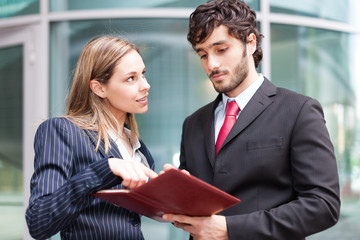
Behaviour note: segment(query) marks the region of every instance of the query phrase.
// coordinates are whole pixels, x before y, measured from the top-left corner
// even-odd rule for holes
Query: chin
[[[215,90],[219,93],[227,93],[228,91],[228,89],[226,87],[222,86],[215,86]]]
[[[146,113],[148,111],[148,107],[146,106],[147,107],[143,108],[136,112],[136,113],[141,114]]]

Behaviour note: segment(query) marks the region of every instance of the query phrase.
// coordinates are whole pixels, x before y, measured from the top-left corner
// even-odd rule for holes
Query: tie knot
[[[230,101],[232,102],[227,102],[226,113],[226,115],[235,116],[239,113],[240,109],[236,102],[237,101]]]

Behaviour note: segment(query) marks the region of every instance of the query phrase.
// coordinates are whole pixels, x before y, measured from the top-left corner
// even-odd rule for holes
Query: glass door
[[[29,27],[23,29],[14,27],[0,30],[0,143],[0,239],[14,240],[25,239],[30,239],[25,222],[25,208],[27,207],[29,195],[29,182],[30,176],[33,170],[33,155],[32,144],[34,132],[36,128],[35,121],[39,111],[34,109],[44,109],[43,105],[39,104],[38,96],[47,95],[47,92],[39,93],[37,89],[41,89],[36,72],[37,66],[35,50],[36,28]]]
[[[1,88],[0,101],[0,213],[0,239],[21,239],[24,231],[24,224],[18,224],[23,222],[24,216],[23,171],[23,150],[22,146],[23,138],[23,65],[24,59],[23,48],[23,43],[10,46],[0,46],[0,84]]]

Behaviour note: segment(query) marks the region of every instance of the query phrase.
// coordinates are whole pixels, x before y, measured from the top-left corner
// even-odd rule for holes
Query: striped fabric
[[[61,239],[82,239],[86,240],[113,239],[143,239],[140,227],[140,216],[133,212],[113,205],[92,196],[91,194],[99,190],[109,188],[123,188],[120,178],[112,174],[107,161],[109,157],[122,157],[113,141],[109,153],[105,154],[103,142],[98,152],[94,151],[97,133],[92,131],[82,130],[69,121],[63,118],[52,118],[40,124],[35,137],[34,146],[35,152],[34,173],[31,180],[31,194],[28,207],[26,211],[26,219],[30,233],[35,239],[46,239],[61,231]],[[150,153],[142,141],[140,151],[145,155],[152,169],[154,168],[154,162]]]

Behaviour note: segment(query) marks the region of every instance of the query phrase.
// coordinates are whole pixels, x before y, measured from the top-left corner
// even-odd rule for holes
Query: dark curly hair
[[[243,42],[245,45],[247,42],[247,37],[252,33],[256,36],[257,42],[257,47],[253,55],[256,69],[262,59],[263,54],[260,45],[263,35],[259,33],[257,28],[256,15],[255,11],[251,9],[247,3],[239,0],[215,0],[198,6],[190,16],[189,25],[189,31],[187,37],[188,40],[194,49],[197,44],[204,42],[211,34],[215,28],[221,25],[228,27],[229,34]]]

